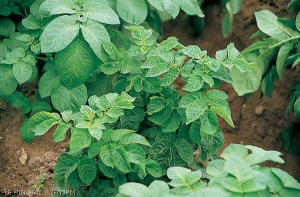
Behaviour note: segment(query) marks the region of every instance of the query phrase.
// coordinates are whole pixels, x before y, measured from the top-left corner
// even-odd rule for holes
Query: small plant
[[[138,183],[127,183],[120,186],[117,197],[162,197],[185,196],[196,197],[200,196],[207,197],[212,195],[225,197],[234,196],[258,196],[262,197],[275,196],[300,196],[300,184],[295,179],[285,172],[280,169],[260,166],[258,164],[268,161],[283,163],[285,162],[280,158],[281,153],[274,151],[266,151],[260,148],[254,146],[248,145],[231,144],[225,149],[221,155],[221,159],[214,160],[209,162],[205,172],[199,170],[195,171],[181,167],[172,167],[167,170],[167,175],[170,182],[167,183],[160,180],[153,181],[148,187]],[[248,150],[252,150],[249,155]]]
[[[33,188],[37,191],[39,191],[44,188],[44,182],[47,176],[47,173],[45,172],[41,175],[40,179],[31,187]]]

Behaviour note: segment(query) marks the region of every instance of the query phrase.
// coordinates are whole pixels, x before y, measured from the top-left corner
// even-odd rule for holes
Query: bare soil
[[[272,98],[262,97],[259,90],[254,93],[247,99],[244,97],[238,97],[230,84],[225,84],[221,87],[229,96],[229,101],[235,128],[232,128],[220,119],[220,124],[221,128],[225,134],[225,144],[223,148],[232,143],[250,144],[258,146],[268,150],[276,150],[283,153],[283,158],[287,163],[277,166],[289,173],[300,182],[300,172],[299,167],[300,161],[300,157],[289,154],[282,148],[282,144],[278,138],[278,133],[288,126],[290,122],[300,122],[300,118],[291,115],[285,119],[284,113],[289,101],[289,88],[295,81],[299,80],[299,69],[285,72],[282,80],[275,83],[275,88]],[[33,196],[30,192],[34,192],[33,186],[41,178],[42,174],[46,172],[47,176],[43,184],[46,192],[35,195],[34,196],[51,196],[51,192],[53,188],[51,181],[53,177],[53,168],[56,164],[57,158],[65,149],[67,142],[57,143],[53,142],[52,132],[50,131],[45,135],[40,137],[36,137],[33,143],[27,144],[23,141],[20,135],[20,128],[24,117],[20,110],[16,109],[0,100],[0,192],[0,196],[8,195],[10,191],[10,196]],[[180,42],[186,45],[194,44],[199,45],[201,49],[207,50],[210,56],[214,56],[215,52],[226,47],[230,42],[234,42],[236,47],[241,50],[253,42],[249,38],[257,29],[254,16],[254,12],[262,9],[267,9],[282,17],[291,17],[293,13],[287,10],[287,5],[290,0],[249,0],[245,1],[240,12],[235,17],[233,34],[225,40],[222,36],[221,27],[221,23],[224,13],[218,1],[212,1],[210,0],[205,2],[204,8],[205,20],[205,27],[202,35],[198,36],[191,27],[190,21],[181,17],[164,24],[164,37],[176,36]],[[180,88],[183,84],[179,80],[176,85]]]

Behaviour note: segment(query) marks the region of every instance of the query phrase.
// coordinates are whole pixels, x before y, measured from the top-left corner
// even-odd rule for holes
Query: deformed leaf
[[[261,148],[249,145],[246,145],[246,148],[250,149],[252,153],[246,156],[245,160],[248,164],[253,165],[261,163],[269,160],[272,161],[280,163],[284,163],[284,160],[280,157],[281,153],[277,151],[266,151]]]

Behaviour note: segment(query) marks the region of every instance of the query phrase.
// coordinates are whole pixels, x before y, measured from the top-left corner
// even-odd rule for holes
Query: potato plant
[[[230,126],[234,126],[232,121],[226,93],[217,89],[222,82],[233,83],[229,72],[234,69],[244,74],[253,71],[257,65],[248,62],[232,43],[225,48],[216,52],[215,57],[208,56],[206,51],[195,45],[183,46],[174,36],[157,43],[157,34],[151,26],[153,19],[153,9],[166,12],[174,18],[179,14],[180,9],[191,15],[203,16],[197,0],[169,0],[165,1],[145,0],[38,0],[35,1],[1,1],[2,7],[0,14],[7,17],[0,18],[1,37],[0,50],[0,96],[13,106],[21,108],[24,114],[31,116],[22,123],[21,134],[24,140],[29,143],[33,141],[35,136],[43,135],[52,128],[54,142],[69,141],[69,145],[64,153],[59,157],[54,173],[57,184],[62,188],[73,188],[88,196],[130,196],[121,185],[131,182],[147,185],[158,180],[167,181],[167,177],[175,180],[171,186],[176,187],[181,184],[171,172],[178,169],[190,179],[189,183],[191,187],[185,188],[184,195],[204,185],[198,180],[202,177],[213,182],[215,187],[206,191],[220,192],[221,176],[240,183],[251,184],[258,176],[256,170],[251,168],[255,163],[249,163],[245,147],[240,147],[243,158],[228,159],[229,163],[237,161],[242,165],[228,170],[224,163],[226,172],[213,178],[214,174],[202,175],[199,170],[204,171],[208,161],[217,162],[217,151],[224,143],[224,136],[218,125],[218,116],[224,119]],[[23,84],[38,82],[38,88],[34,99],[30,98],[20,90]],[[179,76],[186,84],[183,88],[185,94],[179,94],[173,84]],[[265,152],[259,149],[247,146],[256,155],[264,156]],[[273,153],[267,159],[283,162],[278,157],[278,153]],[[239,173],[244,170],[237,167],[244,167],[248,170],[247,177],[240,177]],[[242,195],[247,190],[232,190],[228,187],[226,193],[235,192]],[[16,14],[23,18],[19,23],[12,20]],[[266,190],[267,185],[263,183],[255,191]],[[288,187],[298,191],[298,183],[292,179],[296,184]],[[270,172],[271,179],[275,179]],[[147,186],[136,186],[143,188]]]
[[[258,39],[251,45],[246,48],[241,52],[246,58],[248,62],[256,63],[258,69],[254,69],[252,72],[242,73],[238,70],[234,68],[229,72],[233,79],[233,86],[238,94],[242,95],[253,92],[260,88],[261,88],[262,93],[271,98],[274,87],[274,82],[281,78],[286,69],[296,69],[300,61],[299,45],[300,35],[300,15],[299,11],[300,5],[299,1],[292,0],[287,7],[294,10],[296,18],[291,19],[283,18],[279,18],[273,13],[267,10],[262,10],[255,13],[257,24],[259,31],[254,34],[251,38],[263,37],[262,39]],[[291,127],[284,130],[280,135],[281,138],[287,151],[296,154],[300,154],[299,144],[300,142],[300,133],[293,129],[293,124]],[[290,102],[286,110],[286,116],[293,111],[295,115],[300,116],[300,82],[299,80],[291,87]]]

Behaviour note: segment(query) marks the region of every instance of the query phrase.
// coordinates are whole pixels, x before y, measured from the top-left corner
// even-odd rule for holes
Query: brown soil
[[[233,120],[235,124],[235,128],[229,127],[224,121],[220,120],[220,125],[225,134],[225,143],[224,147],[231,143],[238,143],[255,145],[263,148],[267,150],[276,150],[283,153],[283,158],[287,163],[277,166],[288,172],[300,182],[300,173],[299,169],[300,157],[289,154],[283,150],[282,145],[277,136],[280,131],[288,126],[290,121],[295,122],[300,120],[291,115],[287,118],[284,117],[285,109],[288,103],[289,91],[288,87],[300,78],[295,71],[289,71],[284,74],[282,81],[276,82],[273,98],[267,98],[264,96],[261,100],[259,91],[252,94],[249,99],[237,95],[229,84],[224,84],[221,89],[228,93]],[[64,150],[67,142],[59,143],[52,143],[52,132],[50,131],[45,135],[40,137],[36,137],[33,143],[27,144],[22,140],[19,130],[24,117],[20,111],[8,105],[0,99],[0,197],[11,192],[12,196],[33,196],[31,195],[19,195],[25,192],[35,191],[32,187],[41,177],[45,171],[47,176],[44,182],[44,191],[47,193],[40,193],[39,196],[51,196],[52,187],[51,180],[53,177],[53,169],[58,157]],[[281,17],[291,16],[292,12],[288,12],[286,8],[290,0],[248,0],[244,2],[241,11],[235,16],[233,33],[229,38],[223,39],[221,31],[221,21],[224,15],[222,8],[217,1],[206,1],[204,9],[206,25],[202,36],[196,36],[191,27],[188,19],[184,20],[181,17],[164,24],[164,31],[165,37],[172,36],[176,36],[182,44],[189,45],[194,44],[199,45],[201,49],[206,49],[209,55],[213,56],[217,50],[225,48],[230,42],[234,42],[236,47],[241,50],[251,43],[248,39],[257,29],[253,12],[263,9],[267,9],[272,11]],[[19,158],[24,159],[25,163],[23,166]]]

